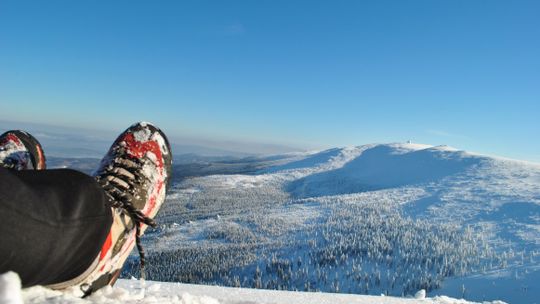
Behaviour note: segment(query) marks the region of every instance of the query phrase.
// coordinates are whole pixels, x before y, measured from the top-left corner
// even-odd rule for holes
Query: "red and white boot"
[[[46,168],[46,161],[41,144],[31,135],[25,131],[17,130],[11,130],[0,135],[0,166],[10,169],[19,170],[29,170],[31,169],[42,170]]]
[[[140,237],[149,225],[155,227],[154,218],[164,201],[171,173],[172,157],[169,143],[163,132],[156,127],[148,123],[138,123],[133,125],[125,131],[117,138],[104,158],[94,176],[97,182],[102,186],[108,197],[113,211],[113,222],[111,230],[99,255],[89,269],[77,278],[66,282],[48,286],[54,289],[64,289],[68,287],[74,292],[82,292],[81,296],[86,296],[104,286],[114,284],[120,274],[123,264],[136,244],[139,251],[141,266],[141,273],[144,277],[144,269],[145,258],[140,242]]]

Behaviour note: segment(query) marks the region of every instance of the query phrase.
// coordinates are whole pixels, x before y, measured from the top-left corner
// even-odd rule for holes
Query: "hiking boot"
[[[31,135],[25,131],[17,130],[11,130],[0,135],[0,166],[10,169],[19,170],[27,170],[31,169],[42,170],[46,168],[46,161],[41,144]]]
[[[108,236],[98,256],[91,267],[83,274],[69,282],[65,282],[48,286],[54,289],[64,289],[71,286],[75,292],[81,292],[85,296],[107,285],[113,285],[120,274],[123,265],[136,244],[140,257],[141,276],[144,280],[145,255],[140,242],[140,237],[148,226],[157,226],[153,219],[164,201],[171,173],[172,157],[168,140],[162,131],[149,123],[138,123],[131,126],[118,137],[102,160],[100,166],[94,174],[96,181],[103,187],[113,211],[113,222]]]

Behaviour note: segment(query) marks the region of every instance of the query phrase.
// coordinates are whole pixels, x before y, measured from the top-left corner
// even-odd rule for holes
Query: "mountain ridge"
[[[443,145],[437,146],[406,143],[363,145],[280,155],[248,160],[253,171],[207,171],[208,175],[187,178],[175,185],[158,219],[162,224],[160,231],[148,236],[148,262],[157,265],[147,273],[149,279],[164,281],[186,280],[192,283],[216,284],[230,286],[276,288],[291,290],[313,290],[367,294],[408,295],[424,287],[430,296],[444,294],[455,297],[464,297],[460,286],[466,287],[466,298],[472,300],[499,299],[511,302],[531,303],[540,296],[540,290],[530,287],[539,272],[537,265],[540,258],[540,166],[533,163],[475,154]],[[136,263],[134,259],[123,276],[136,275]],[[508,282],[518,292],[493,287]]]

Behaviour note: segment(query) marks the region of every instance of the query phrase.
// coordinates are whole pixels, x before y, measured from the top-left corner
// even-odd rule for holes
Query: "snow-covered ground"
[[[252,175],[213,175],[188,179],[175,186],[158,220],[162,225],[159,230],[146,236],[149,259],[148,278],[156,280],[293,290],[354,293],[377,295],[407,296],[422,288],[427,289],[429,297],[441,294],[478,301],[502,299],[510,302],[535,303],[540,296],[540,288],[534,282],[539,275],[540,247],[540,164],[479,155],[448,147],[398,143],[339,148],[318,152],[298,153],[277,157],[275,164]],[[137,275],[137,262],[134,258],[125,275]]]
[[[195,285],[147,282],[143,297],[138,282],[123,280],[113,289],[104,291],[84,301],[115,303],[120,300],[141,303],[408,303],[418,290],[427,289],[427,298],[421,303],[468,303],[443,296],[479,302],[501,300],[511,303],[538,303],[540,298],[540,204],[540,164],[474,154],[448,147],[411,144],[374,144],[362,146],[332,149],[320,152],[296,153],[261,159],[260,163],[271,163],[255,174],[214,175],[190,178],[174,185],[158,217],[159,229],[147,231],[143,239],[147,255],[147,278],[151,280],[244,287],[240,289]],[[32,288],[21,293],[26,301],[61,303],[79,300],[39,288]],[[138,261],[135,255],[128,262],[123,277],[138,276]],[[340,293],[266,291],[249,289],[253,287],[297,291],[316,291]]]
[[[21,290],[19,277],[14,273],[8,273],[0,276],[0,303],[7,304],[37,303],[80,304],[89,303],[104,304],[127,303],[167,303],[190,304],[301,304],[309,303],[328,304],[369,304],[373,303],[386,304],[432,303],[445,304],[461,304],[474,303],[442,296],[433,298],[425,298],[425,292],[422,290],[417,293],[414,298],[402,298],[379,296],[365,296],[345,294],[316,293],[277,291],[249,289],[172,283],[150,282],[141,283],[135,280],[119,280],[114,288],[108,287],[104,288],[84,299],[78,298],[66,292],[55,291],[39,286]],[[484,302],[484,303],[503,304],[499,301]]]

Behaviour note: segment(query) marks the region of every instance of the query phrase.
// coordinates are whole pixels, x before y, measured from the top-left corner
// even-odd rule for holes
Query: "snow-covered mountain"
[[[540,288],[534,283],[540,276],[540,164],[472,154],[449,147],[412,144],[374,144],[306,153],[293,153],[259,160],[266,166],[254,174],[223,174],[189,178],[175,185],[158,219],[163,225],[156,231],[147,235],[145,242],[149,252],[148,278],[155,280],[275,289],[356,293],[360,294],[406,296],[420,289],[428,289],[428,295],[444,294],[478,301],[496,299],[524,303],[534,303],[540,296]],[[124,275],[137,275],[137,261],[133,258]]]
[[[302,153],[291,153],[269,157],[244,159],[233,165],[232,161],[205,164],[205,172],[211,173],[213,167],[218,174],[176,180],[158,217],[159,229],[147,232],[143,240],[147,253],[147,278],[151,280],[254,288],[388,296],[373,301],[384,303],[407,303],[389,296],[414,296],[418,290],[425,289],[434,303],[459,303],[438,294],[480,302],[498,300],[514,303],[537,303],[540,298],[540,217],[540,164],[474,154],[447,147],[400,143],[396,144],[375,144]],[[146,296],[162,299],[161,287],[181,303],[190,303],[179,295],[178,289],[201,297],[203,288],[210,297],[218,291],[190,285],[153,284]],[[138,261],[135,254],[125,267],[124,277],[138,276]],[[277,299],[281,296],[254,292],[260,298],[241,298],[250,303],[289,303],[285,301],[261,301],[261,296]],[[237,303],[241,291],[236,289],[218,298],[222,303]],[[317,302],[342,303],[329,295],[317,298]],[[368,297],[359,297],[342,302],[367,303]],[[114,289],[104,296],[109,298],[126,291]],[[295,300],[282,293],[292,303],[302,303],[302,296]],[[120,284],[132,293],[130,280]]]

